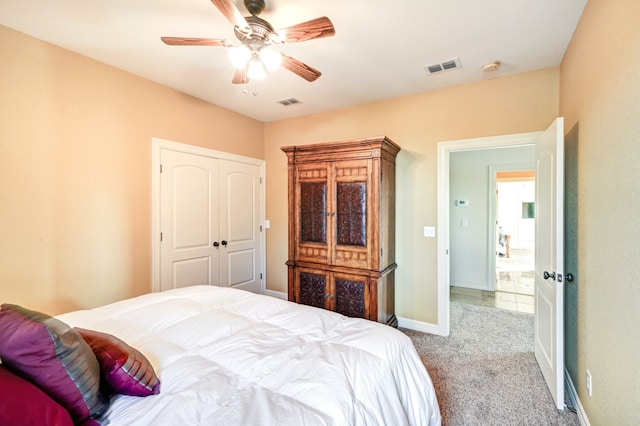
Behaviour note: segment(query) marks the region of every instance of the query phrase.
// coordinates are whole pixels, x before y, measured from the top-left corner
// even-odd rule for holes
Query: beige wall
[[[559,69],[553,68],[502,78],[351,108],[265,124],[265,157],[267,164],[267,218],[272,221],[267,236],[267,288],[286,292],[287,222],[287,192],[286,155],[279,150],[281,146],[303,144],[380,135],[388,136],[403,148],[397,159],[397,238],[396,312],[399,317],[436,324],[437,320],[437,306],[436,239],[422,237],[423,226],[437,224],[436,190],[437,142],[441,141],[545,130],[558,114]]]
[[[403,147],[398,160],[398,206],[398,238],[397,312],[400,317],[434,323],[436,319],[436,240],[420,236],[423,225],[436,225],[436,145],[438,141],[542,130],[559,114],[566,117],[568,163],[575,168],[575,182],[570,182],[572,229],[576,229],[575,285],[568,285],[567,365],[591,424],[633,424],[640,403],[638,355],[640,351],[640,265],[638,261],[640,173],[640,6],[638,0],[590,0],[560,69],[549,69],[280,122],[263,124],[34,39],[0,26],[0,302],[12,302],[53,313],[94,306],[142,293],[151,289],[151,137],[158,137],[267,160],[267,217],[272,221],[267,236],[268,289],[286,292],[286,162],[280,146],[381,135],[389,136]],[[585,393],[584,369],[593,373],[594,389],[592,398]]]
[[[151,137],[157,137],[263,159],[263,124],[73,53],[0,26],[0,298],[0,302],[11,302],[54,314],[73,309],[90,307],[151,291]]]
[[[567,159],[576,163],[574,205],[578,207],[576,212],[577,230],[576,282],[567,289],[568,302],[575,307],[567,320],[567,340],[572,343],[568,346],[567,366],[589,419],[592,425],[623,425],[638,424],[640,401],[640,268],[639,253],[640,233],[640,113],[640,2],[636,0],[590,0],[571,42],[561,66],[560,114],[566,117],[567,144],[574,157]],[[593,397],[586,394],[585,369],[589,369],[593,379]]]

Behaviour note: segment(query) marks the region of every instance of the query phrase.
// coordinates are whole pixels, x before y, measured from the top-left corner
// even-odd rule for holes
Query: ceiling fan
[[[280,65],[311,83],[321,76],[321,72],[292,57],[286,55],[271,48],[275,46],[305,41],[335,35],[335,30],[329,18],[321,17],[275,31],[267,21],[258,17],[265,7],[265,0],[244,0],[244,4],[251,16],[244,17],[231,0],[210,0],[234,26],[235,37],[240,41],[240,45],[235,45],[228,40],[220,39],[176,37],[160,37],[165,44],[172,45],[218,46],[227,47],[230,60],[237,67],[231,83],[238,84],[245,84],[254,79],[260,79],[266,76],[265,68],[270,71],[277,69]]]

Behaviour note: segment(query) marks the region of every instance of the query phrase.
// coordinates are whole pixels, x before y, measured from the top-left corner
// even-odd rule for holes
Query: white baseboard
[[[453,279],[450,283],[450,287],[455,287],[471,289],[477,290],[492,291],[494,291],[492,289],[488,287],[486,282],[473,282],[457,281],[453,281]]]
[[[263,294],[266,295],[273,297],[274,297],[281,299],[286,300],[288,299],[288,295],[286,292],[282,292],[266,289],[265,289]]]
[[[429,323],[398,317],[398,326],[404,328],[427,333],[434,334],[439,334],[439,330],[436,324]],[[276,291],[267,289],[265,289],[263,294],[269,296],[277,298],[284,300],[288,300],[288,294],[285,292]]]
[[[433,334],[439,334],[439,330],[436,324],[429,323],[398,317],[398,327],[405,328],[413,330]]]
[[[573,406],[576,410],[578,416],[579,422],[581,426],[591,426],[589,421],[582,405],[579,399],[577,392],[569,374],[565,367],[564,373],[565,383],[565,387],[569,397]]]

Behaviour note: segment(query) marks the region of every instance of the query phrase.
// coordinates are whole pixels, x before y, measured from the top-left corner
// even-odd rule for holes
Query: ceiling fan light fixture
[[[279,68],[282,62],[282,54],[276,51],[269,48],[262,48],[259,53],[259,57],[266,69],[270,72],[272,72]]]
[[[274,71],[280,66],[309,82],[313,82],[321,76],[321,72],[290,56],[268,49],[264,49],[274,45],[279,46],[285,44],[302,42],[335,35],[335,29],[329,18],[325,16],[303,22],[275,31],[271,24],[258,16],[265,8],[265,0],[244,0],[244,5],[251,15],[246,17],[241,13],[236,4],[240,0],[210,0],[233,26],[234,34],[239,43],[235,45],[230,41],[225,39],[174,37],[161,37],[162,42],[168,45],[209,46],[225,46],[230,61],[236,69],[231,81],[232,84],[246,84],[251,80],[266,79],[266,71]]]
[[[244,45],[239,46],[233,46],[228,48],[228,56],[231,62],[236,69],[244,69],[247,64],[251,58],[252,54],[249,48]]]
[[[258,59],[252,59],[249,63],[247,74],[247,77],[251,80],[261,80],[266,78],[266,73],[265,68],[262,62]]]

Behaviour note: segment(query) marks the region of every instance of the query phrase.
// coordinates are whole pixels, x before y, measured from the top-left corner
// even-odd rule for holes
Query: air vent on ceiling
[[[460,60],[459,58],[455,58],[449,60],[438,63],[425,66],[424,67],[425,72],[429,75],[436,74],[445,71],[461,68]]]
[[[285,99],[278,101],[276,101],[284,106],[288,106],[301,103],[300,101],[295,98],[287,98],[289,99]]]

